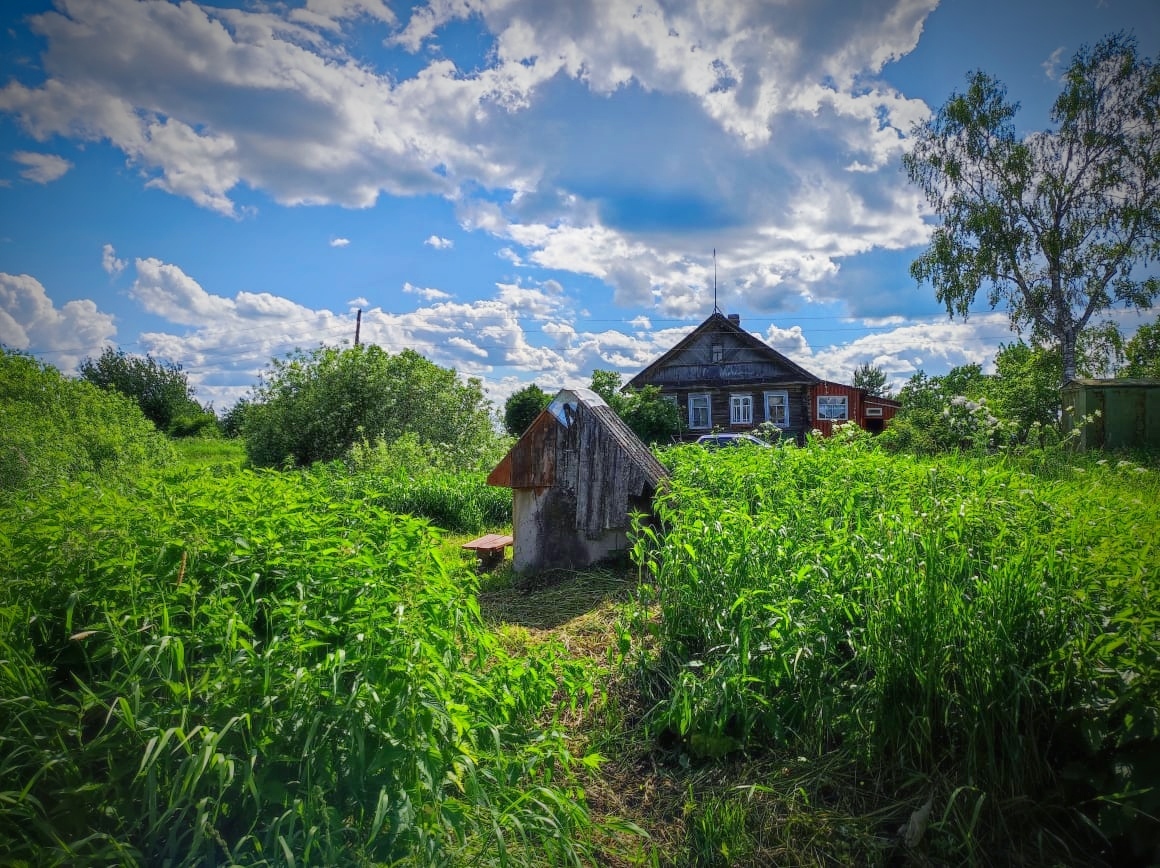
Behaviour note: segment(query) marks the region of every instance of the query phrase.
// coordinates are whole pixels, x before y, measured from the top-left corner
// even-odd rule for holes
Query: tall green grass
[[[456,466],[452,458],[411,435],[404,435],[393,442],[359,443],[352,448],[345,463],[330,464],[325,471],[337,491],[373,491],[374,502],[383,509],[399,514],[407,514],[430,519],[437,527],[454,532],[474,533],[512,523],[512,497],[509,489],[486,485],[486,475],[497,459],[492,455],[478,455],[470,466]]]
[[[749,454],[680,448],[668,452],[673,481],[657,503],[661,528],[640,527],[634,551],[644,579],[635,607],[623,626],[622,647],[637,646],[636,660],[657,702],[647,722],[653,733],[674,735],[692,756],[719,757],[737,750],[780,748],[817,757],[839,750],[895,787],[924,785],[940,790],[935,825],[956,829],[955,858],[979,858],[978,824],[982,815],[995,833],[1020,810],[1053,805],[1082,813],[1110,840],[1131,853],[1157,828],[1156,760],[1160,746],[1160,623],[1153,594],[1160,569],[1160,484],[1154,469],[1092,465],[1047,481],[1002,462],[965,457],[922,460],[885,454],[858,440]]]
[[[7,859],[36,864],[448,864],[474,862],[576,864],[586,858],[576,832],[589,821],[556,713],[583,695],[582,671],[549,642],[532,659],[511,659],[481,623],[472,572],[459,561],[444,561],[430,523],[385,511],[375,490],[338,496],[329,481],[305,474],[188,472],[143,480],[133,492],[67,486],[0,510],[0,847]]]

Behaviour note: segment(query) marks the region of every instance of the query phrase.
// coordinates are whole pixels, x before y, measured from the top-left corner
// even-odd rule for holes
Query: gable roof
[[[655,490],[668,473],[639,438],[599,395],[589,389],[562,389],[534,421],[487,477],[487,484],[500,487],[525,488],[549,487],[555,481],[556,465],[554,452],[558,434],[579,425],[587,425],[595,432],[583,437],[587,446],[600,451],[603,444],[610,446],[613,452],[613,462],[617,467],[608,469],[628,474],[630,487],[639,489],[647,486]]]
[[[625,384],[624,389],[639,388],[649,383],[657,373],[674,360],[706,333],[713,332],[725,334],[734,338],[742,345],[755,351],[768,360],[786,369],[799,377],[801,382],[810,383],[821,382],[820,378],[808,371],[749,332],[719,311],[715,312],[675,345]]]

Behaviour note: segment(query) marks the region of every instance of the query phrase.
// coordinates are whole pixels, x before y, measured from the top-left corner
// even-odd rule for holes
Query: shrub
[[[186,375],[179,364],[155,359],[148,355],[143,357],[130,355],[110,347],[105,349],[97,359],[85,359],[78,368],[81,378],[103,389],[118,392],[136,403],[147,418],[162,432],[168,432],[180,417],[200,416],[204,411],[194,398]]]
[[[297,351],[284,360],[275,360],[244,411],[242,432],[251,461],[257,466],[280,467],[288,462],[300,466],[339,459],[360,439],[393,441],[407,432],[444,452],[460,466],[472,466],[492,449],[497,438],[479,380],[462,381],[454,370],[441,368],[409,349],[393,356],[374,346],[362,346],[344,349],[321,347],[309,352]]]
[[[109,481],[133,479],[145,469],[163,465],[173,458],[172,448],[130,400],[115,392],[106,392],[86,382],[67,379],[54,368],[39,363],[26,356],[3,348],[0,352],[0,414],[5,422],[0,428],[0,497],[9,498],[61,482],[94,478]]]

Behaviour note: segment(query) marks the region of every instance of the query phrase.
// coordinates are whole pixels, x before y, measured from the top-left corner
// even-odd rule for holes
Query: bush
[[[512,497],[509,489],[488,486],[484,471],[462,471],[448,466],[447,456],[425,444],[412,434],[406,434],[390,444],[380,440],[373,444],[359,443],[351,450],[348,465],[352,473],[341,482],[358,490],[373,491],[376,504],[391,512],[427,518],[439,527],[450,531],[474,533],[512,523]]]
[[[143,357],[128,355],[124,351],[107,348],[97,359],[88,358],[78,367],[81,378],[103,389],[118,392],[136,403],[147,418],[162,432],[169,432],[179,417],[200,416],[204,411],[194,398],[186,375],[179,364],[155,359],[148,355]]]
[[[62,482],[94,478],[109,481],[134,479],[146,469],[166,465],[173,457],[172,448],[131,400],[115,392],[106,392],[86,382],[66,379],[57,370],[11,350],[0,349],[0,416],[5,422],[0,428],[0,497],[8,498]]]
[[[372,345],[343,349],[322,347],[309,352],[297,351],[284,360],[276,360],[244,410],[242,432],[251,461],[257,466],[280,467],[288,463],[300,466],[341,459],[359,439],[393,441],[407,432],[444,453],[460,467],[474,467],[494,450],[497,437],[479,380],[462,381],[454,370],[441,368],[409,349],[393,356]]]

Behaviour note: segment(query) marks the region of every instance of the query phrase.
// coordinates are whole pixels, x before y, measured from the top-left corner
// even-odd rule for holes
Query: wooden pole
[[[357,310],[356,323],[356,327],[354,341],[354,347],[359,347],[360,343],[361,317],[362,313],[361,307]]]

